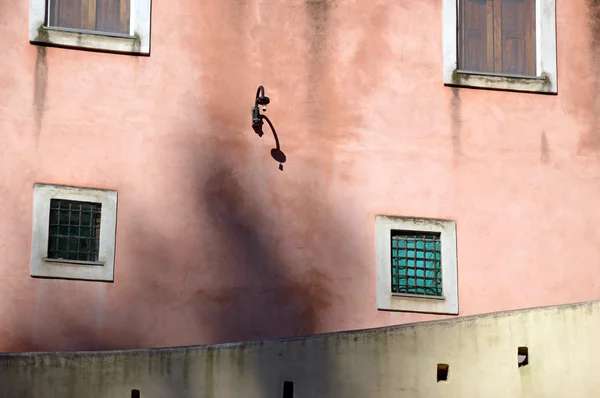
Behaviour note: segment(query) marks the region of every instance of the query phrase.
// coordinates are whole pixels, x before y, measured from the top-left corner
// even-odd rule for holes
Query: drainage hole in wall
[[[283,398],[293,398],[294,390],[294,383],[290,381],[284,381],[283,388]]]
[[[443,381],[447,381],[448,376],[449,366],[448,364],[438,364],[437,367],[437,382]]]
[[[529,362],[528,347],[518,347],[518,367],[528,366]]]
[[[140,396],[140,390],[134,389],[131,392],[131,398],[140,398],[141,394]]]

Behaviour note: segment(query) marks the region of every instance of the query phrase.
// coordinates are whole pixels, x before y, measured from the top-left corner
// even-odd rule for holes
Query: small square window
[[[453,86],[464,86],[547,93],[557,93],[556,40],[556,0],[443,0],[443,29],[444,83]]]
[[[76,47],[108,51],[148,55],[150,51],[150,20],[151,0],[30,0],[30,42],[37,44],[48,44],[69,47]]]
[[[456,245],[456,228],[455,221],[385,216],[377,216],[376,220],[377,303],[378,309],[383,310],[451,314],[458,314],[457,266]]]
[[[34,211],[31,262],[31,276],[91,280],[113,281],[116,221],[116,213],[117,195],[115,191],[40,184],[34,184]]]

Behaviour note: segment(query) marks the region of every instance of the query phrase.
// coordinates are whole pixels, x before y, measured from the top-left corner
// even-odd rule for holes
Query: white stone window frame
[[[30,0],[29,39],[32,44],[50,45],[73,48],[79,48],[120,53],[144,55],[150,55],[151,0],[131,0],[130,13],[130,25],[129,34],[123,34],[75,29],[48,26],[48,0]]]
[[[556,18],[556,0],[536,0],[536,77],[530,77],[463,71],[458,69],[458,44],[459,28],[458,24],[459,6],[459,0],[443,0],[443,80],[445,85],[505,90],[554,94],[558,93],[557,74]]]
[[[459,313],[458,303],[456,225],[455,221],[447,220],[379,215],[376,218],[376,228],[377,304],[377,310],[412,312],[455,315]],[[391,284],[391,234],[393,230],[440,233],[441,251],[442,297],[392,293]]]
[[[114,266],[116,231],[117,201],[117,192],[109,190],[34,183],[33,218],[30,275],[36,277],[69,279],[114,282]],[[98,261],[94,262],[48,259],[49,224],[51,199],[57,199],[86,202],[101,203],[101,216]]]

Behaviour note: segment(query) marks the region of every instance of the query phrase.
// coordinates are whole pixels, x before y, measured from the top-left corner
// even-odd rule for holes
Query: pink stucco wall
[[[592,0],[557,1],[559,94],[555,96],[450,88],[442,86],[441,0],[153,1],[151,57],[138,57],[32,46],[27,39],[28,1],[0,0],[0,351],[103,349],[186,345],[279,337],[380,326],[440,318],[432,315],[380,312],[375,309],[375,214],[447,218],[457,220],[460,315],[596,299],[600,298],[600,83],[596,60],[600,59],[600,28]],[[116,189],[119,193],[115,283],[33,279],[29,275],[33,182]],[[268,153],[274,144],[269,134],[259,139],[250,128],[250,111],[257,86],[263,83],[272,102],[267,113],[275,125],[288,160],[282,173]]]

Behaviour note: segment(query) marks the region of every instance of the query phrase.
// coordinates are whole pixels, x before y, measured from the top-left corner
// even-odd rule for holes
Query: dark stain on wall
[[[541,138],[541,157],[540,159],[543,164],[548,163],[550,156],[549,148],[548,143],[547,137],[545,131],[542,131]]]
[[[330,55],[328,50],[329,42],[329,29],[330,15],[332,4],[332,0],[306,0],[306,10],[308,50],[307,59],[307,89],[308,96],[305,101],[310,107],[310,113],[312,114],[314,122],[313,127],[317,128],[321,120],[325,117],[323,107],[317,106],[316,99],[321,97],[326,94],[324,85],[328,79],[328,70],[327,66]]]
[[[332,4],[332,0],[306,0],[307,19],[310,42],[310,54],[309,59],[311,63],[311,67],[317,72],[326,61],[327,57],[328,35],[328,28],[331,8]],[[310,74],[314,77],[318,77],[318,75]]]
[[[41,127],[43,119],[47,88],[48,74],[48,69],[46,51],[46,47],[42,46],[36,46],[36,51],[37,49],[34,82],[34,109],[36,124],[35,136],[37,140],[41,131]]]
[[[336,27],[338,22],[334,18],[333,14],[337,5],[336,0],[304,0],[305,18],[304,36],[306,44],[305,67],[305,83],[303,88],[306,93],[303,112],[306,116],[306,127],[311,140],[307,144],[306,160],[315,171],[315,179],[306,182],[311,186],[304,191],[319,191],[329,184],[336,175],[336,166],[334,159],[341,147],[351,139],[356,124],[351,121],[349,117],[340,117],[347,114],[350,97],[342,94],[336,84],[337,77],[334,73],[334,63],[337,47]]]
[[[451,114],[451,120],[452,138],[453,152],[455,160],[461,155],[461,105],[460,88],[452,87]]]
[[[591,34],[591,46],[596,56],[597,56],[600,51],[600,0],[586,0],[587,5],[589,13]]]

